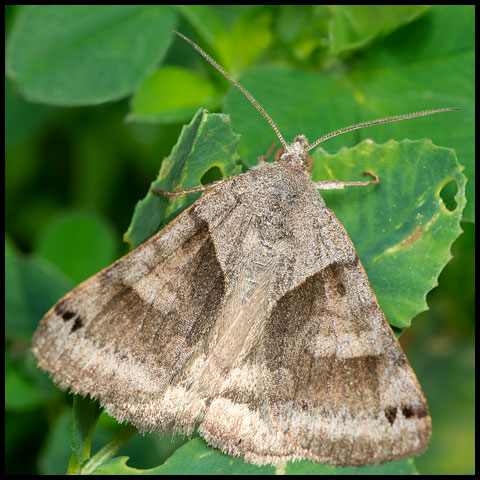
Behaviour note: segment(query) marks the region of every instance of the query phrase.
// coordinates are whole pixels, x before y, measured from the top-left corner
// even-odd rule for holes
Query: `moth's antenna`
[[[173,30],[173,32],[182,38],[188,43],[196,50],[215,68],[244,94],[268,122],[272,127],[283,146],[285,148],[288,146],[284,139],[279,130],[273,121],[270,117],[260,105],[247,90],[236,81],[219,65],[205,52],[196,44],[191,40],[187,37],[177,31]]]
[[[455,111],[462,110],[459,108],[441,108],[443,109],[430,110],[408,114],[367,122],[362,123],[355,125],[343,128],[332,132],[320,138],[310,145],[309,144],[308,151],[330,138],[355,130],[379,124],[388,123],[432,114],[439,113],[447,111]]]

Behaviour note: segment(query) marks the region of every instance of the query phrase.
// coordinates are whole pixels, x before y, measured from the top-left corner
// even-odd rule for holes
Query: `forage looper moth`
[[[362,127],[456,109],[431,110],[352,126],[330,133],[310,145],[301,134],[288,145],[271,119],[250,94],[193,42],[179,34],[246,95],[272,126],[283,146],[274,163],[263,162],[249,172],[188,191],[169,193],[175,195],[202,190],[209,191],[145,243],[75,288],[46,313],[33,337],[33,351],[39,365],[62,388],[98,399],[106,411],[121,421],[129,421],[142,431],[191,433],[199,421],[199,432],[209,444],[257,465],[302,459],[337,465],[377,464],[423,453],[431,434],[431,422],[426,402],[416,378],[380,308],[354,246],[338,219],[326,206],[317,189],[379,183],[379,178],[361,182],[326,181],[314,183],[309,176],[313,161],[307,152],[328,138]]]

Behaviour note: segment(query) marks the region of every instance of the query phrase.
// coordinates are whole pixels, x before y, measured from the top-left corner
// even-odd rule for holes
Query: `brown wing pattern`
[[[420,454],[425,450],[430,435],[431,425],[426,403],[417,380],[379,306],[360,261],[347,234],[333,213],[325,207],[319,196],[307,198],[299,191],[296,199],[288,198],[288,204],[283,204],[279,220],[269,217],[269,222],[282,221],[290,224],[290,228],[283,224],[282,231],[294,233],[274,240],[269,246],[272,259],[270,267],[265,266],[263,283],[260,275],[257,279],[257,290],[248,297],[249,308],[266,297],[272,298],[271,292],[277,292],[273,305],[262,304],[260,321],[247,321],[254,335],[247,332],[242,338],[242,350],[229,370],[221,374],[226,379],[208,406],[200,431],[209,442],[232,454],[245,454],[245,460],[260,464],[305,458],[324,463],[347,465],[375,464]],[[269,242],[256,244],[256,254],[260,251]],[[256,223],[257,235],[262,238],[262,226]],[[316,262],[312,265],[311,250],[315,251]],[[309,271],[314,273],[302,278]]]
[[[210,444],[258,464],[305,458],[321,462],[355,465],[381,462],[423,452],[430,433],[430,418],[420,387],[378,305],[351,241],[337,219],[326,207],[307,174],[275,164],[266,164],[219,186],[206,195],[145,244],[76,288],[47,313],[34,336],[34,352],[40,365],[62,387],[98,398],[107,411],[120,420],[128,420],[143,430],[190,432],[200,420],[200,432]]]
[[[135,403],[140,410],[142,403],[161,393],[201,344],[217,316],[224,293],[224,277],[216,257],[207,224],[199,219],[191,207],[167,227],[139,248],[81,284],[56,304],[43,318],[33,338],[33,351],[41,368],[49,372],[60,386],[76,393],[89,394],[96,398],[120,419],[128,418],[140,427],[149,428],[148,415],[136,422],[128,408]]]

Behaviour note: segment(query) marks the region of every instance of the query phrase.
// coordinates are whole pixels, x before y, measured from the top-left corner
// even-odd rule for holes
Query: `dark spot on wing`
[[[62,315],[61,315],[64,321],[68,321],[72,319],[76,316],[76,313],[69,311],[65,311],[67,312],[62,313]]]
[[[421,404],[423,405],[418,406],[415,413],[416,413],[417,418],[423,418],[429,415],[427,406],[425,404]]]
[[[412,418],[423,418],[427,416],[428,416],[428,409],[426,405],[425,404],[421,404],[414,407],[412,406],[403,406],[402,408],[402,412],[403,416],[407,419]]]
[[[397,407],[390,406],[385,409],[385,415],[391,425],[393,425],[394,422],[396,417],[397,411]]]
[[[61,316],[64,321],[67,322],[74,320],[74,322],[71,328],[70,334],[81,328],[84,324],[82,319],[77,312],[72,311],[68,309],[64,300],[62,300],[56,304],[55,309],[55,313],[59,316]]]
[[[55,311],[56,315],[61,316],[63,316],[64,313],[68,313],[68,309],[66,307],[65,302],[64,300],[60,300],[55,306]],[[68,318],[67,319],[68,321]]]
[[[79,316],[78,315],[75,319],[74,323],[72,327],[71,332],[72,333],[79,329],[83,326],[83,321],[81,317]]]
[[[402,412],[405,418],[409,418],[413,416],[414,415],[414,411],[412,407],[410,406],[405,406],[402,408]]]

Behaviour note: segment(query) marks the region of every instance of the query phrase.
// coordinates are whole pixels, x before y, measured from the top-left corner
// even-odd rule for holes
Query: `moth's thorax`
[[[279,159],[280,162],[287,166],[305,171],[311,171],[313,167],[313,159],[307,154],[308,150],[308,141],[304,135],[298,135],[291,144],[287,145]]]

